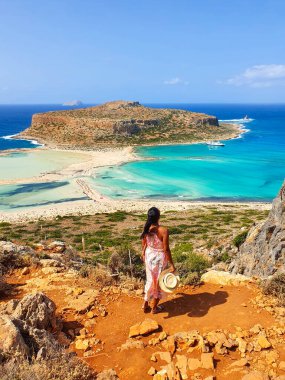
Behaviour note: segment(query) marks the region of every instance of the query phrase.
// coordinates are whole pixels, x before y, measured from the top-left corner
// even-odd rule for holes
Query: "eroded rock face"
[[[21,301],[15,300],[9,301],[5,306],[1,308],[0,321],[0,355],[2,359],[17,355],[28,357],[35,355],[41,357],[45,356],[45,352],[51,352],[59,345],[49,330],[56,327],[55,308],[55,304],[46,296],[42,293],[36,293],[24,297]]]
[[[285,270],[285,181],[277,196],[273,201],[272,208],[266,221],[252,227],[244,244],[241,246],[240,251],[236,258],[231,264],[229,270],[234,273],[241,273],[248,276],[257,275],[255,276],[266,277],[275,273],[280,272]]]

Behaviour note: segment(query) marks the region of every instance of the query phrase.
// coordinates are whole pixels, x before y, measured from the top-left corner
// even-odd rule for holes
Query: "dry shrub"
[[[284,307],[285,305],[285,273],[280,273],[275,275],[271,278],[265,281],[264,282],[262,287],[265,295],[270,295],[276,297]]]
[[[103,287],[112,285],[116,282],[114,278],[106,267],[99,265],[95,267],[91,265],[83,265],[79,272],[82,277],[87,277],[93,280],[99,285]]]
[[[60,351],[57,354],[52,356],[54,358],[38,360],[32,360],[30,364],[27,359],[19,359],[16,361],[11,361],[1,366],[0,371],[0,380],[67,380],[96,380],[96,374],[84,363],[75,357]]]

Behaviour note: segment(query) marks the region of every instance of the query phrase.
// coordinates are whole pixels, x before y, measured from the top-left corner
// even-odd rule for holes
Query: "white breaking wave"
[[[219,120],[220,122],[229,123],[237,123],[239,124],[248,123],[253,121],[256,120],[251,118],[247,119],[241,118],[243,119],[231,119],[223,120]]]
[[[31,142],[31,144],[40,146],[44,146],[44,144],[40,144],[38,141],[34,140],[29,140],[25,139],[13,138],[19,134],[12,134],[14,135],[1,136],[2,139],[7,140],[16,140],[27,141]]]

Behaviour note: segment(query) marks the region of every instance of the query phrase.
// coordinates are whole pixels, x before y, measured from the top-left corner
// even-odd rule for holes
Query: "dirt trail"
[[[157,369],[166,362],[152,363],[150,359],[152,353],[162,349],[148,345],[143,349],[131,349],[123,351],[117,350],[127,340],[130,326],[142,321],[147,317],[154,318],[168,335],[183,331],[196,330],[203,333],[219,329],[234,332],[237,326],[245,330],[252,328],[255,324],[261,324],[265,329],[277,323],[274,317],[264,309],[255,309],[250,300],[255,298],[259,291],[253,284],[237,287],[205,284],[196,288],[184,287],[163,301],[164,311],[158,315],[146,314],[141,310],[142,298],[132,293],[128,294],[114,293],[112,289],[99,292],[98,301],[108,311],[106,316],[100,315],[93,319],[94,325],[88,329],[99,339],[103,342],[103,350],[89,357],[83,357],[84,350],[75,350],[74,343],[70,344],[70,349],[76,351],[79,356],[98,371],[110,368],[114,368],[121,380],[137,380],[152,379],[147,373],[150,367],[154,365]],[[79,314],[71,310],[62,310],[65,299],[61,281],[58,292],[49,286],[42,290],[56,303],[59,312],[59,316],[64,322],[64,331],[68,332],[72,328],[82,328],[88,319],[87,314]],[[234,372],[229,375],[226,371],[230,363],[234,360],[240,359],[240,353],[234,352],[229,356],[215,355],[216,370],[196,370],[204,377],[215,374],[217,380],[240,380],[243,372]],[[15,296],[22,297],[28,290],[25,283],[31,276],[18,277],[19,272],[15,272],[8,280],[18,292]],[[94,285],[85,279],[78,277],[74,279],[66,279],[63,285],[72,288],[80,287],[87,289]],[[147,344],[149,339],[158,336],[158,333],[140,339]],[[280,351],[280,360],[285,360],[285,350],[281,346]],[[198,357],[199,353],[194,351],[190,357]]]

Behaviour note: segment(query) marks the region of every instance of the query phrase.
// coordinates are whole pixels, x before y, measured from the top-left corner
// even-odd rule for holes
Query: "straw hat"
[[[162,291],[169,293],[172,293],[178,286],[180,281],[180,277],[176,274],[171,272],[168,271],[170,270],[166,270],[162,271],[159,277],[159,285]]]

